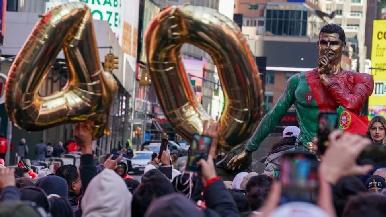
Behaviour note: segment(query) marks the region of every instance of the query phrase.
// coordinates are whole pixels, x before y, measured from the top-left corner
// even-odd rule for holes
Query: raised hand
[[[14,168],[0,168],[0,189],[11,186],[15,186],[15,181],[14,170],[15,172]]]
[[[366,165],[360,166],[356,164],[356,160],[365,147],[369,145],[371,141],[358,135],[347,133],[343,133],[338,130],[331,132],[329,137],[330,145],[326,152],[322,158],[322,162],[320,165],[320,172],[325,179],[330,183],[336,183],[341,177],[353,175],[361,175],[365,174],[372,169],[372,165]]]
[[[203,131],[202,135],[208,136],[212,137],[212,141],[211,146],[209,151],[209,155],[210,155],[214,158],[216,155],[217,148],[218,142],[219,132],[220,128],[220,124],[217,122],[204,121]]]

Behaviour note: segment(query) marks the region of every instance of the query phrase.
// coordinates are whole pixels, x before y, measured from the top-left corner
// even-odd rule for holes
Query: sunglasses
[[[323,40],[319,40],[319,45],[328,46],[333,46],[340,45],[341,43],[341,41],[329,41],[325,40],[321,39]]]

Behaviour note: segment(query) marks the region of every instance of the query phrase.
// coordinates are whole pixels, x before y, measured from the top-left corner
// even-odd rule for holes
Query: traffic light
[[[141,69],[141,75],[139,83],[142,86],[147,86],[151,84],[151,78],[149,73],[147,69],[146,68],[142,68],[144,69]]]
[[[118,69],[119,65],[119,61],[118,57],[111,53],[109,53],[105,56],[105,60],[103,64],[103,67],[105,71],[110,71],[111,73],[114,69]]]

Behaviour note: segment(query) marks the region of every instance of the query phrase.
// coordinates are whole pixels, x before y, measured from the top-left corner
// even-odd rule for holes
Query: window
[[[264,108],[266,112],[270,110],[272,108],[273,104],[273,93],[271,92],[265,92],[264,99]]]
[[[361,3],[361,0],[351,0],[352,3]]]
[[[249,4],[249,9],[252,10],[258,10],[258,4]]]
[[[297,73],[295,72],[286,72],[286,80],[287,80],[293,75]]]
[[[266,15],[266,27],[265,25],[266,32],[269,32],[275,35],[303,36],[305,36],[307,32],[307,22],[308,16],[307,11],[297,10],[267,10]]]
[[[340,15],[340,17],[343,13],[343,11],[341,10],[337,10],[335,11],[336,15]]]
[[[363,16],[362,15],[362,12],[360,11],[352,11],[350,14],[350,16],[359,17]]]
[[[18,0],[7,0],[7,11],[11,11],[16,12],[18,11]]]
[[[270,71],[268,71],[266,72],[265,83],[266,85],[270,84],[274,84],[274,72]]]

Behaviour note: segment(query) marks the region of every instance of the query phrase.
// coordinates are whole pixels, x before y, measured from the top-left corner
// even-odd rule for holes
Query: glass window
[[[273,93],[271,92],[266,92],[264,96],[264,103],[265,111],[268,111],[272,108],[273,104]]]
[[[272,18],[275,19],[279,18],[278,17],[278,11],[277,10],[273,10]]]
[[[289,19],[289,12],[290,11],[286,10],[284,12],[284,19],[287,20]]]
[[[273,18],[271,17],[272,15],[272,10],[267,10],[267,14],[266,15],[267,19],[269,18]]]
[[[285,19],[283,22],[283,35],[289,35],[289,19]]]
[[[267,19],[266,24],[266,31],[268,32],[272,32],[271,21],[271,19]]]
[[[295,19],[299,20],[300,18],[301,20],[301,11],[295,11]]]
[[[302,27],[301,31],[302,29],[301,35],[304,35],[304,37],[307,33],[307,21],[302,21]]]
[[[7,0],[7,6],[6,4],[7,10],[8,11],[12,11],[17,12],[18,10],[18,0]]]
[[[336,15],[342,15],[342,10],[336,10],[335,13],[336,11]]]
[[[265,83],[266,85],[270,84],[274,84],[274,79],[275,81],[274,76],[274,72],[270,71],[267,71],[266,73],[266,77],[265,81],[266,79]]]
[[[278,19],[283,19],[283,12],[284,11],[280,10],[278,12]]]
[[[361,0],[351,0],[352,3],[361,3]]]
[[[278,20],[278,33],[276,34],[280,35],[283,35],[283,20],[279,19],[281,20]]]

